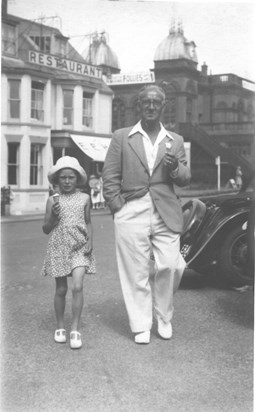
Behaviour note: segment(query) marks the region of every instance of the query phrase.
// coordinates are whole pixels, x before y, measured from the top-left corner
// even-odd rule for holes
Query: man
[[[179,240],[183,224],[183,219],[181,205],[175,194],[173,185],[186,186],[190,180],[190,172],[187,166],[183,141],[182,137],[166,130],[160,122],[160,116],[165,104],[165,93],[161,88],[155,85],[143,87],[139,94],[139,103],[141,114],[141,120],[135,126],[118,130],[114,134],[106,158],[103,170],[104,196],[114,217],[117,260],[120,280],[131,329],[135,336],[135,342],[142,344],[149,343],[153,317],[152,313],[153,307],[152,294],[149,278],[151,252],[153,252],[156,271],[154,279],[154,307],[158,323],[158,333],[164,339],[170,339],[172,335],[171,319],[173,314],[173,295],[178,287],[186,264],[180,254]]]

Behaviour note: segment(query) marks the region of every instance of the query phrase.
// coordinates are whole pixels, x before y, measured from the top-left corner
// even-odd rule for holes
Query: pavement
[[[175,308],[173,320],[173,337],[169,342],[159,338],[155,320],[152,328],[151,343],[147,345],[136,345],[130,329],[119,280],[115,255],[114,226],[110,213],[93,210],[93,235],[97,274],[84,278],[84,305],[81,321],[83,345],[82,350],[74,351],[69,348],[69,342],[60,345],[54,343],[55,316],[53,303],[54,291],[54,281],[40,275],[48,239],[41,229],[41,221],[33,221],[2,225],[1,282],[1,412],[192,412],[253,412],[253,336],[254,314],[252,289],[241,293],[226,288],[221,279],[205,274],[197,274],[189,270],[185,274],[175,299]],[[69,287],[66,302],[65,326],[69,335],[71,320],[71,283],[68,279]]]

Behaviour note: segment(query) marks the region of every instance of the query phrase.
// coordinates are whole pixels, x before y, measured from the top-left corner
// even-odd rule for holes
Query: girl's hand
[[[93,249],[92,243],[90,239],[88,239],[87,242],[86,252],[85,253],[86,255],[91,253]]]
[[[53,216],[58,218],[60,213],[60,204],[58,203],[54,203],[52,206],[52,214]]]
[[[42,227],[43,231],[45,234],[49,234],[56,225],[58,224],[60,211],[60,207],[59,203],[53,203],[52,197],[49,197],[47,201],[46,209],[43,226]]]

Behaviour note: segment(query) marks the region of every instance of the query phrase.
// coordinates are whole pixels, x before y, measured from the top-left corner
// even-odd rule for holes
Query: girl
[[[76,158],[65,156],[58,160],[48,173],[48,178],[50,183],[58,185],[60,194],[59,196],[54,195],[49,197],[46,207],[46,211],[44,221],[42,228],[44,233],[51,234],[42,271],[42,275],[54,277],[56,281],[56,288],[54,300],[54,305],[57,322],[57,328],[54,335],[55,342],[62,343],[66,343],[66,331],[64,327],[64,315],[66,295],[68,286],[67,280],[67,276],[72,276],[72,320],[70,336],[70,348],[75,349],[82,348],[81,333],[78,331],[80,318],[83,306],[83,282],[84,274],[95,274],[95,261],[92,251],[92,229],[90,215],[90,199],[88,195],[77,190],[77,185],[85,185],[87,180],[86,174]]]

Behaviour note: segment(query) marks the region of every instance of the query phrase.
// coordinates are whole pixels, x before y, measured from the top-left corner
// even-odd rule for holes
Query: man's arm
[[[122,168],[122,137],[117,130],[113,136],[107,153],[104,165],[102,174],[103,182],[103,195],[112,213],[114,213],[121,209],[125,202],[124,198],[121,194]]]

